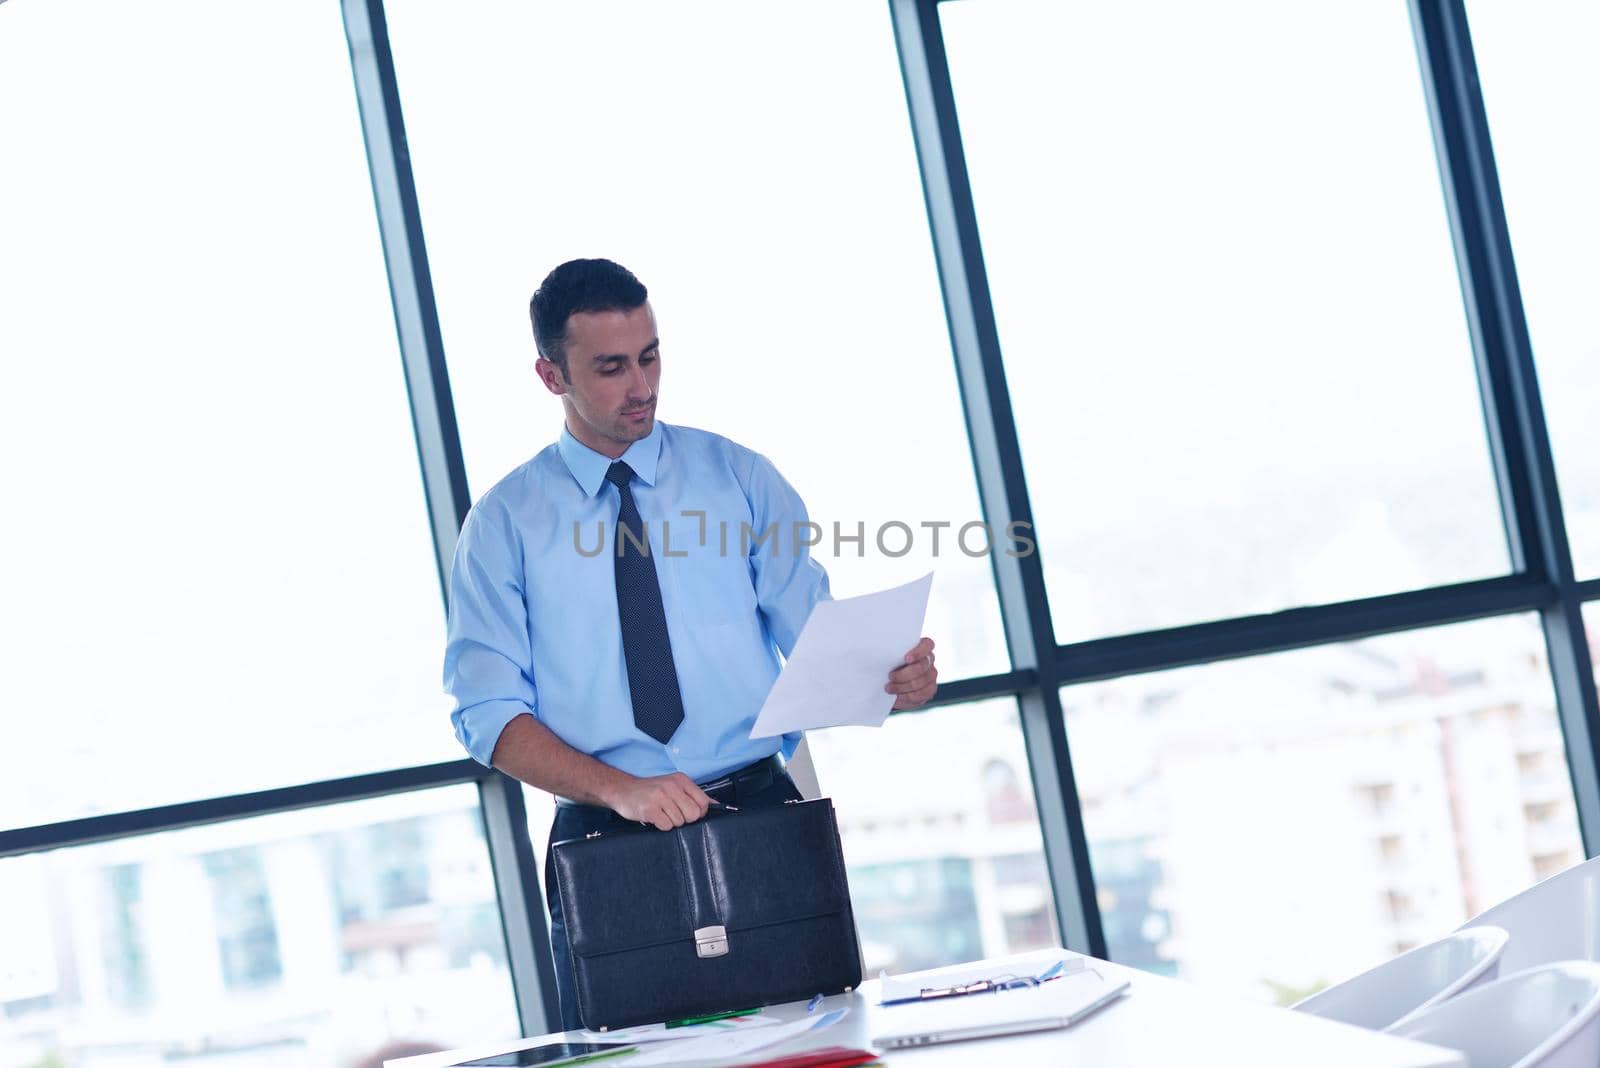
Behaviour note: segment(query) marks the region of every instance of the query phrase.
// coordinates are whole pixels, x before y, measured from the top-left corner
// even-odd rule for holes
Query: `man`
[[[713,803],[751,809],[800,797],[783,765],[801,737],[750,739],[751,725],[815,603],[829,596],[827,577],[796,531],[808,518],[800,498],[766,458],[715,434],[655,421],[662,353],[646,289],[629,271],[607,260],[574,260],[552,270],[530,302],[541,382],[562,401],[566,423],[559,440],[504,478],[476,503],[463,526],[452,566],[445,685],[457,702],[451,718],[458,738],[474,758],[558,797],[551,842],[644,823],[665,831],[702,818]],[[898,709],[920,707],[936,690],[933,642],[924,637],[885,681]],[[547,853],[546,890],[563,1027],[579,1028],[565,927]]]

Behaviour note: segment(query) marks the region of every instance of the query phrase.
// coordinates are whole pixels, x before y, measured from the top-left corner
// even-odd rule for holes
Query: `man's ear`
[[[543,357],[539,357],[536,361],[536,372],[546,387],[548,391],[555,395],[562,395],[566,393],[569,387],[559,367],[554,362]]]

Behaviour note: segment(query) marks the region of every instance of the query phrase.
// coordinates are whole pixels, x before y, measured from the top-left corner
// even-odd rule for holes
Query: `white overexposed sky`
[[[1575,566],[1580,577],[1600,577],[1600,420],[1594,416],[1600,393],[1600,235],[1600,141],[1591,131],[1595,102],[1600,99],[1600,70],[1591,58],[1600,37],[1600,7],[1585,0],[1546,0],[1538,4],[1521,4],[1508,0],[1468,0],[1467,8],[1520,282],[1552,442]]]
[[[1053,606],[1058,636],[1066,639],[1393,591],[1395,574],[1353,553],[1336,584],[1306,580],[1315,557],[1363,523],[1380,528],[1412,562],[1416,586],[1501,574],[1508,566],[1461,297],[1412,34],[1403,5],[1364,4],[1317,12],[1265,1],[1162,7],[1158,18],[1139,7],[974,0],[940,7],[996,312],[1048,567],[1059,573]],[[1562,392],[1600,390],[1593,301],[1553,299],[1547,372]],[[1580,512],[1600,511],[1594,432],[1552,410],[1552,424]],[[1564,188],[1538,222],[1592,195]],[[1587,173],[1598,171],[1591,137]]]
[[[341,19],[336,4],[253,10],[203,3],[61,5],[25,0],[0,8],[0,99],[0,136],[9,161],[0,178],[0,349],[6,353],[6,388],[0,392],[0,450],[6,455],[6,614],[0,625],[8,742],[0,748],[0,811],[11,826],[460,757],[439,685],[443,616]]]

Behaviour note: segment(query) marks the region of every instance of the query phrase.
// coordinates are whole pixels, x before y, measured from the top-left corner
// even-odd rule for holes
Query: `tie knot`
[[[610,466],[605,476],[606,480],[622,489],[626,488],[634,476],[634,472],[629,465],[621,461],[617,461]]]

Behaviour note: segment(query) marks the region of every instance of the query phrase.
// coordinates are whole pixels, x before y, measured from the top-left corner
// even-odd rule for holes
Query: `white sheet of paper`
[[[812,1015],[771,1027],[728,1032],[706,1036],[687,1042],[661,1043],[643,1048],[640,1052],[619,1056],[616,1062],[619,1068],[635,1068],[648,1065],[703,1064],[709,1061],[742,1056],[752,1051],[781,1042],[806,1032],[831,1026],[848,1013],[847,1007],[816,1015]]]
[[[890,711],[896,696],[885,691],[888,675],[920,639],[933,577],[931,572],[911,582],[879,592],[817,603],[797,640],[793,652],[765,700],[749,737],[767,737],[808,729],[845,725],[881,726]]]

